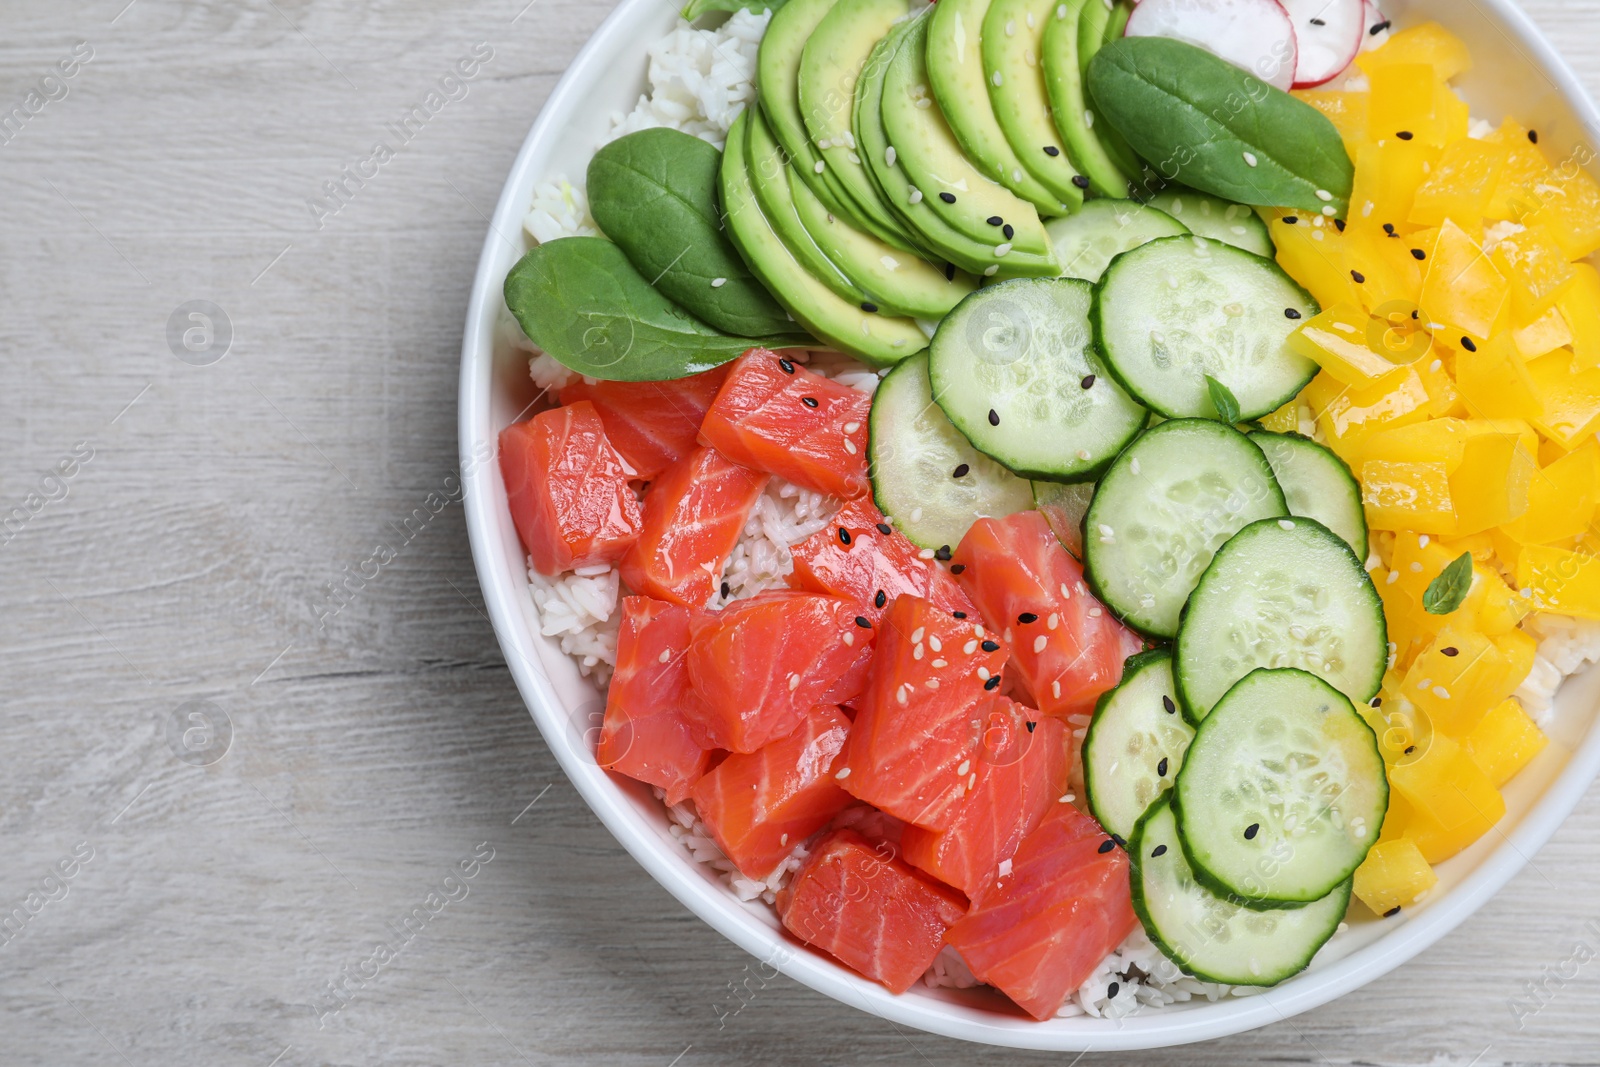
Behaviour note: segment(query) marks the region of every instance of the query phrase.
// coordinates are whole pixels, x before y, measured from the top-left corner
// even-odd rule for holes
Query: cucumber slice
[[[1098,282],[1113,259],[1122,253],[1157,239],[1183,235],[1190,232],[1182,223],[1161,211],[1130,200],[1098,199],[1087,202],[1080,211],[1073,215],[1051,220],[1045,224],[1064,276]]]
[[[1256,668],[1301,668],[1322,678],[1357,703],[1365,703],[1378,693],[1387,661],[1387,634],[1381,599],[1363,565],[1346,542],[1312,518],[1262,520],[1244,528],[1217,552],[1189,599],[1175,645],[1177,683],[1186,714],[1198,724],[1235,683]]]
[[[1116,459],[1099,483],[1085,520],[1084,570],[1098,597],[1133,627],[1153,636],[1172,637],[1178,630],[1181,609],[1219,548],[1241,529],[1255,520],[1287,515],[1285,501],[1264,456],[1242,433],[1210,419],[1186,419],[1164,422],[1146,431]]]
[[[1287,337],[1300,322],[1319,313],[1317,302],[1273,262],[1210,239],[1190,236],[1156,240],[1122,255],[1107,269],[1096,297],[1095,320],[1108,364],[1132,395],[1168,418],[1214,416],[1206,377],[1218,379],[1237,398],[1241,420],[1256,419],[1277,409],[1297,395],[1318,371],[1317,364],[1288,348]]]
[[[1378,837],[1389,800],[1386,772],[1375,735],[1344,694],[1314,675],[1295,669],[1257,669],[1234,686],[1199,726],[1171,795],[1184,852],[1199,881],[1218,893],[1266,905],[1310,903],[1326,896],[1353,875]]]
[[[1060,542],[1073,556],[1081,561],[1083,553],[1083,520],[1095,491],[1094,483],[1064,483],[1040,480],[1032,483],[1035,508],[1041,512]]]
[[[1023,476],[1067,481],[1090,479],[1107,465],[1143,427],[1148,414],[1109,377],[1095,352],[1088,318],[1093,298],[1091,285],[1078,279],[1016,279],[985,287],[968,296],[940,324],[929,347],[933,396],[953,424],[981,451]]]
[[[1169,186],[1148,199],[1148,205],[1161,210],[1182,222],[1196,235],[1216,240],[1259,256],[1270,258],[1275,255],[1275,248],[1266,225],[1250,207],[1234,203],[1180,186]]]
[[[1000,517],[1031,508],[1032,495],[1028,484],[973,448],[933,402],[927,357],[923,355],[902,362],[882,380],[874,395],[869,421],[869,463],[875,503],[917,546],[932,549],[955,547],[975,520],[986,516]],[[954,472],[966,468],[959,478]]]
[[[1207,982],[1269,987],[1304,970],[1319,949],[1334,935],[1348,910],[1353,881],[1346,880],[1321,899],[1297,909],[1256,910],[1215,894],[1197,881],[1180,844],[1178,823],[1165,799],[1153,807],[1140,824],[1129,847],[1133,868],[1131,879],[1133,905],[1149,937],[1164,954],[1188,974]]]
[[[1256,431],[1248,435],[1265,454],[1284,493],[1290,514],[1311,518],[1321,523],[1346,541],[1359,559],[1365,561],[1368,554],[1368,533],[1360,487],[1348,465],[1328,448],[1299,434]]]
[[[1142,815],[1172,787],[1195,732],[1178,713],[1173,682],[1170,650],[1159,649],[1129,657],[1119,686],[1101,696],[1083,742],[1082,755],[1084,778],[1090,812],[1106,831],[1125,840],[1131,838]]]

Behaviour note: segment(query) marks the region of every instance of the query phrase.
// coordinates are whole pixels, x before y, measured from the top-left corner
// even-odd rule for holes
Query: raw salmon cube
[[[580,378],[560,390],[563,405],[588,399],[599,413],[612,444],[641,479],[648,480],[695,450],[700,424],[728,373],[725,366],[681,379],[653,382],[599,381],[591,384]]]

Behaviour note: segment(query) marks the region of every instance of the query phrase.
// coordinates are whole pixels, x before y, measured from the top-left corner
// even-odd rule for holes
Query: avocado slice
[[[1041,48],[1046,85],[1055,122],[1075,162],[1089,180],[1092,191],[1103,198],[1126,198],[1129,194],[1129,178],[1094,130],[1088,125],[1079,50],[1080,32],[1089,9],[1106,12],[1101,0],[1061,0],[1047,21],[1042,37]]]
[[[1074,209],[1082,205],[1084,192],[1090,183],[1076,168],[1052,117],[1041,57],[1041,42],[1045,26],[1056,8],[1056,0],[993,0],[983,24],[981,47],[986,89],[1003,132],[1026,168],[1056,196]]]
[[[888,203],[919,238],[949,262],[967,271],[992,277],[1004,270],[1004,276],[1052,276],[1059,270],[1051,257],[1013,251],[1005,257],[996,257],[994,247],[973,240],[957,231],[936,214],[891,151],[882,116],[883,92],[888,69],[916,23],[908,22],[898,25],[873,49],[856,92],[853,126],[862,157]]]
[[[804,43],[798,74],[798,100],[805,127],[835,188],[844,190],[846,214],[859,228],[895,234],[896,246],[909,251],[916,242],[886,205],[858,155],[851,125],[852,98],[863,66],[874,45],[887,34],[893,25],[911,13],[906,0],[837,0]]]
[[[986,90],[980,41],[981,27],[992,0],[939,0],[930,16],[927,51],[928,78],[935,99],[965,153],[986,175],[1033,204],[1044,217],[1069,213],[1070,207],[1055,196],[1024,167],[1000,128]]]
[[[997,261],[1017,252],[1048,258],[1050,245],[1035,208],[980,172],[965,156],[929,92],[925,55],[928,19],[921,17],[908,24],[907,34],[888,66],[883,82],[881,116],[889,144],[896,150],[897,170],[903,171],[944,223],[978,243],[990,246]]]
[[[1078,57],[1081,85],[1087,85],[1088,69],[1093,58],[1104,45],[1123,36],[1132,8],[1130,4],[1118,1],[1113,3],[1088,4],[1084,9],[1079,26]],[[1087,93],[1082,91],[1085,102],[1084,121],[1131,182],[1140,181],[1144,168],[1137,155],[1117,130],[1108,123],[1094,124]]]
[[[870,313],[846,301],[809,273],[778,236],[757,202],[748,168],[746,136],[749,114],[742,114],[730,129],[719,175],[720,193],[728,234],[750,268],[794,318],[819,339],[872,365],[889,365],[926,348],[927,338],[913,320]]]

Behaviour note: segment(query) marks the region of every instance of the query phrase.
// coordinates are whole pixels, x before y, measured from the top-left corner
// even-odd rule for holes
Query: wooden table
[[[532,116],[608,7],[574,0],[432,2],[327,0],[3,0],[0,102],[10,109],[63,60],[73,76],[41,84],[48,101],[0,147],[0,345],[0,517],[0,678],[0,914],[21,907],[28,920],[0,934],[0,1064],[640,1064],[987,1063],[996,1053],[898,1029],[781,979],[761,986],[749,958],[686,912],[632,863],[567,785],[513,688],[481,606],[459,507],[442,497],[455,483],[455,381],[466,297],[491,206]],[[1419,960],[1324,1009],[1229,1041],[1129,1058],[1129,1063],[1600,1063],[1600,962],[1549,980],[1580,940],[1600,949],[1600,805],[1592,795],[1528,870],[1477,916]],[[1600,90],[1600,2],[1541,0],[1528,6],[1593,87]],[[480,43],[493,50],[478,72],[373,173],[372,145]],[[1509,1000],[1544,980],[1548,1004],[1518,1030]],[[1009,1063],[1068,1063],[1071,1057],[1015,1055]],[[328,182],[346,190],[332,213]]]

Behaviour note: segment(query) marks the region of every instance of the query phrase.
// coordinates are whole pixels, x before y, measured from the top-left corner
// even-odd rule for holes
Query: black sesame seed
[[[1416,745],[1406,746],[1406,748],[1404,751],[1404,755],[1409,755],[1413,754],[1416,750]]]
[[[1126,848],[1126,842],[1124,838],[1117,834],[1113,833],[1110,836],[1117,846],[1124,848]]]
[[[1383,913],[1383,918],[1388,918],[1400,913],[1401,909],[1400,905],[1393,908]]]
[[[1302,314],[1298,309],[1292,308],[1286,308],[1284,312],[1287,319],[1294,320],[1298,320],[1302,318]]]
[[[1392,237],[1397,236],[1394,224],[1390,223],[1384,223],[1382,228],[1388,236]]]
[[[1001,679],[999,675],[993,675],[985,682],[983,688],[990,691],[997,689],[1001,683]]]
[[[983,651],[992,653],[999,650],[999,644],[992,640],[986,640],[982,642],[981,647]]]
[[[1043,147],[1045,154],[1052,157],[1057,157],[1060,153],[1060,149],[1056,146],[1048,145]]]
[[[1405,141],[1409,141],[1413,139],[1414,135],[1411,131],[1402,130],[1397,132],[1396,136],[1400,139]]]
[[[1099,854],[1105,854],[1110,852],[1116,847],[1114,841],[1108,839],[1102,842],[1098,849]]]
[[[951,566],[950,570],[952,574],[957,575],[964,573],[966,566],[965,564],[956,564]]]
[[[1038,621],[1038,615],[1030,612],[1025,612],[1018,615],[1017,619],[1018,623],[1026,625]]]
[[[935,551],[935,558],[942,562],[947,562],[951,559],[952,551],[949,545],[943,545]]]
[[[1419,312],[1416,310],[1412,310],[1410,317],[1414,320],[1419,320]]]
[[[1325,26],[1326,24],[1324,19],[1314,17],[1309,20],[1312,25],[1319,26]]]
[[[1075,175],[1071,182],[1079,189],[1087,190],[1090,186],[1091,182],[1086,176],[1080,175]]]
[[[1282,221],[1286,224],[1292,225],[1296,224],[1300,221],[1297,216],[1291,214],[1284,217]]]
[[[1537,131],[1530,129],[1527,134],[1529,142],[1537,145],[1539,138]]]
[[[1151,852],[1152,857],[1159,857],[1165,854],[1168,849],[1166,845],[1162,844],[1163,845],[1157,845]]]
[[[1459,655],[1459,649],[1452,646],[1441,649],[1441,654],[1447,657],[1455,657]]]
[[[953,280],[955,269],[954,264],[947,263],[944,274],[947,280]]]
[[[1424,250],[1414,248],[1410,250],[1410,252],[1413,258],[1419,261],[1422,261],[1426,259],[1426,254]]]
[[[872,624],[865,616],[857,616],[854,621],[858,627],[863,628],[870,629]]]
[[[1030,733],[1034,732],[1037,724],[1034,722],[1030,721],[1025,724],[1027,729]]]
[[[1108,986],[1107,995],[1108,999],[1115,998],[1120,990],[1120,984],[1114,981]]]
[[[838,536],[841,543],[847,546],[851,544],[852,539],[848,529],[842,526],[838,530]]]
[[[1175,714],[1177,709],[1172,698],[1164,695],[1162,701],[1164,710],[1169,714]]]
[[[892,534],[893,532],[892,528],[886,523],[876,523],[876,528],[880,534],[887,536]]]
[[[963,611],[953,611],[952,616],[957,619],[965,619],[969,616]]]
[[[968,464],[963,463],[954,468],[951,476],[958,479],[964,477],[969,473],[970,469]]]
[[[1004,219],[1000,216],[996,215],[994,216],[990,216],[986,221],[988,225],[998,227],[1004,224]]]
[[[875,313],[879,310],[876,304],[868,302],[863,302],[860,306],[863,311],[869,313]]]
[[[938,195],[942,201],[948,204],[954,204],[957,198],[954,194],[947,192],[942,192]]]
[[[1244,838],[1247,840],[1253,840],[1257,835],[1259,831],[1259,823],[1253,823],[1244,830]]]
[[[819,403],[816,398],[809,396],[803,396],[801,399],[802,403],[811,408],[815,409],[819,407]]]
[[[1461,339],[1462,347],[1469,352],[1477,352],[1477,345],[1472,341],[1470,337],[1464,336]]]
[[[1351,270],[1350,273],[1352,280],[1358,284],[1364,284],[1366,279],[1364,275],[1358,271]]]
[[[779,359],[779,365],[784,372],[788,374],[795,374],[795,369],[794,364],[790,361],[786,359]]]
[[[1345,220],[1336,218],[1334,220],[1334,224],[1339,233],[1343,233],[1346,228],[1346,224]]]
[[[1091,374],[1084,377],[1080,382],[1081,388],[1086,390],[1092,388],[1096,380],[1096,376]]]
[[[886,605],[887,598],[886,593],[882,590],[878,590],[875,595],[873,603],[876,608],[881,609]]]
[[[722,598],[726,599],[730,596],[731,590],[729,583],[725,581],[720,584],[720,593]]]
[[[1169,760],[1164,756],[1159,762],[1157,767],[1158,777],[1165,777],[1167,773],[1169,765]]]
[[[1007,223],[1002,229],[1003,236],[1008,240],[1012,239],[1015,235],[1015,231],[1013,226]]]
[[[1369,35],[1376,36],[1381,33],[1390,28],[1392,24],[1389,20],[1385,20],[1372,26],[1369,31]]]
[[[991,426],[998,426],[1000,422],[1000,418],[998,414],[995,410],[991,409],[988,413],[988,420]]]
[[[1383,701],[1381,697],[1374,697],[1370,702],[1370,707],[1377,708],[1381,707]]]

